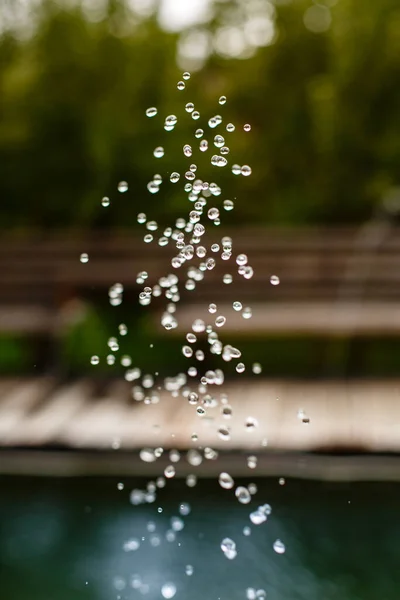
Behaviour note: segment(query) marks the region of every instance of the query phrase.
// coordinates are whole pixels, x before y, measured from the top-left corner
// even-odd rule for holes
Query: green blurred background
[[[223,93],[229,98],[225,113],[236,124],[252,121],[252,135],[233,135],[236,153],[243,156],[254,170],[249,180],[225,176],[224,187],[228,197],[246,193],[247,202],[238,202],[234,217],[238,223],[290,224],[315,223],[359,223],[369,218],[387,190],[398,183],[400,148],[400,7],[398,1],[323,0],[316,5],[310,0],[277,1],[210,1],[205,23],[168,33],[159,24],[160,1],[109,0],[39,1],[2,0],[0,51],[0,194],[1,228],[104,227],[135,225],[137,212],[145,203],[154,218],[167,221],[181,215],[186,201],[173,190],[163,198],[147,195],[146,184],[154,169],[153,148],[164,140],[158,122],[143,118],[146,107],[156,105],[165,113],[182,114],[182,98],[193,101],[203,114],[215,112],[216,98]],[[129,202],[113,203],[118,180],[129,180],[135,191]],[[202,69],[191,81],[189,91],[176,92],[180,68]],[[191,136],[194,122],[186,121],[175,133],[185,144]],[[109,195],[113,206],[107,211],[99,210],[99,198]],[[165,155],[164,168],[176,168],[177,157]],[[164,17],[166,27],[179,27],[171,15]]]
[[[228,218],[231,225],[360,225],[374,216],[398,184],[400,155],[400,7],[396,0],[322,0],[317,3],[307,0],[213,0],[172,2],[168,0],[1,0],[0,32],[0,229],[15,236],[66,229],[83,232],[137,227],[136,216],[143,209],[161,224],[170,224],[186,210],[187,199],[172,185],[165,194],[148,195],[146,187],[156,168],[152,152],[158,144],[166,147],[162,171],[178,170],[183,158],[168,150],[170,136],[160,127],[160,117],[148,120],[144,115],[147,106],[157,106],[163,114],[184,114],[183,103],[191,100],[207,118],[219,110],[216,100],[223,93],[229,98],[223,116],[238,125],[229,142],[238,162],[252,165],[252,178],[237,178],[222,169],[220,182],[227,197],[237,198],[235,210]],[[355,365],[348,366],[350,340],[339,340],[332,353],[330,340],[272,338],[258,349],[257,358],[267,365],[266,374],[316,375],[325,352],[337,358],[340,373],[346,365],[351,374],[396,375],[400,353],[396,342],[374,338],[363,344]],[[154,352],[147,351],[147,320],[133,305],[113,317],[108,306],[96,302],[86,304],[86,317],[62,341],[59,360],[72,372],[86,371],[90,354],[100,353],[117,322],[130,320],[138,333],[130,353],[139,352],[145,364],[154,361]],[[0,342],[0,371],[25,372],[37,367],[31,340],[2,335]],[[194,126],[203,125],[186,117],[174,133],[174,143],[181,146],[192,138]],[[184,92],[177,91],[176,83],[186,68],[194,74]],[[116,191],[119,180],[129,181],[129,193],[121,197]],[[285,361],[277,360],[276,341],[284,347]],[[102,196],[109,196],[112,204],[105,210],[100,204]],[[251,122],[251,134],[244,133],[242,125]],[[160,341],[159,356],[168,354]],[[200,166],[207,175],[206,159]]]

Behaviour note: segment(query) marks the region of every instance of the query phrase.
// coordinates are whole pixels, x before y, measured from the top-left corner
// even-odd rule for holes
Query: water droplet
[[[194,569],[192,565],[186,565],[185,570],[186,575],[189,576],[193,575],[194,571]]]
[[[248,261],[248,257],[244,254],[239,254],[236,259],[236,263],[241,266],[246,265]]]
[[[255,374],[260,374],[262,371],[262,367],[260,363],[254,363],[252,366],[252,372]]]
[[[197,111],[193,111],[191,117],[192,115],[192,119],[197,120],[200,118],[200,113]]]
[[[182,347],[182,351],[183,355],[187,358],[190,358],[193,354],[193,349],[189,346],[186,345]]]
[[[191,102],[190,102],[186,104],[185,107],[186,112],[191,113],[193,112],[194,108],[194,104]]]
[[[171,128],[174,128],[178,120],[176,116],[176,115],[173,115],[173,114],[166,117],[165,122],[164,128],[169,128],[166,130],[171,130]]]
[[[226,96],[222,96],[218,99],[220,100],[218,101],[220,105],[224,105],[225,104],[227,100]]]
[[[252,171],[251,167],[247,165],[243,165],[241,168],[241,174],[244,176],[250,176],[252,172]]]
[[[251,528],[249,526],[245,526],[243,529],[243,535],[248,536],[252,535],[251,534]]]
[[[215,313],[217,310],[217,305],[213,303],[210,303],[208,309],[209,312],[211,313]]]
[[[208,124],[210,128],[214,128],[221,124],[222,122],[222,117],[219,115],[217,115],[209,119]]]
[[[208,150],[208,141],[206,140],[201,140],[199,147],[200,151],[204,152]]]
[[[214,166],[222,167],[226,166],[228,162],[226,158],[222,156],[218,155],[213,155],[211,159],[211,164]]]
[[[286,549],[284,543],[280,540],[278,539],[274,542],[273,547],[274,551],[279,554],[284,554]]]
[[[230,435],[230,430],[228,427],[224,426],[223,426],[218,429],[218,435],[222,440],[226,441],[230,440],[231,434]]]
[[[261,510],[257,509],[257,510],[251,513],[250,513],[249,517],[253,524],[258,525],[262,524],[263,523],[267,520],[267,517],[265,513]]]
[[[144,224],[146,222],[147,218],[145,213],[139,213],[137,217],[137,222],[140,224]]]
[[[197,483],[197,476],[193,474],[189,474],[186,478],[186,485],[189,487],[195,487]]]
[[[80,256],[80,262],[84,264],[88,262],[89,260],[89,255],[86,253],[82,253]]]
[[[236,175],[242,174],[241,173],[241,166],[237,164],[233,164],[235,165],[232,165],[232,169],[231,169],[233,174]]]
[[[216,208],[214,207],[209,209],[207,214],[209,219],[212,220],[214,220],[218,218],[219,216],[219,210]]]
[[[180,178],[180,174],[176,172],[172,172],[170,176],[170,181],[175,184],[176,183],[178,182]]]
[[[157,146],[153,152],[154,157],[157,158],[162,158],[164,155],[164,148],[160,146],[158,148]]]
[[[190,72],[184,72],[182,76],[183,79],[185,80],[189,80],[191,76]]]
[[[226,199],[228,200],[224,200],[223,205],[223,206],[226,211],[230,211],[233,210],[234,206],[234,202],[230,200]]]
[[[255,469],[257,466],[257,457],[253,455],[247,457],[247,466],[251,469]]]
[[[235,129],[235,125],[231,123],[228,123],[226,126],[226,130],[229,132],[233,132]]]
[[[128,183],[125,181],[120,181],[118,184],[117,188],[120,193],[125,193],[128,189]]]
[[[151,234],[146,234],[143,239],[144,239],[145,244],[146,243],[151,243],[153,240],[153,235]],[[142,298],[145,299],[147,298]]]
[[[200,128],[195,131],[195,136],[197,139],[201,138],[204,134],[204,133],[203,129]]]
[[[218,148],[222,148],[224,145],[225,141],[223,137],[224,136],[218,135],[217,134],[214,138],[214,145]]]
[[[224,489],[232,489],[234,485],[234,481],[232,477],[227,473],[225,472],[221,472],[218,479],[220,486]]]
[[[208,258],[206,261],[206,268],[207,270],[211,270],[215,267],[216,263],[216,261],[212,258]]]
[[[149,463],[153,462],[155,461],[157,457],[156,457],[154,449],[148,448],[144,448],[142,449],[141,449],[139,454],[142,461]]]
[[[238,486],[235,491],[235,495],[239,501],[239,502],[243,504],[247,504],[251,502],[251,497],[250,493],[246,487],[242,486]]]
[[[230,274],[224,274],[223,279],[223,283],[226,284],[231,284],[233,279],[232,275]]]
[[[275,286],[278,285],[279,285],[280,281],[279,277],[275,275],[272,275],[270,278],[270,283]]]
[[[224,405],[221,412],[222,412],[222,416],[227,419],[231,418],[232,416],[232,408],[231,406],[226,404],[227,405]]]
[[[283,486],[286,483],[285,478],[279,478],[279,485]]]
[[[248,431],[252,431],[256,428],[258,427],[258,422],[256,418],[250,416],[248,417],[247,417],[245,422],[245,426]]]
[[[245,130],[243,131],[249,132],[251,129],[251,125],[249,124],[245,124],[243,128]]]
[[[95,355],[92,356],[90,361],[92,365],[98,365],[100,361],[99,356]]]
[[[147,184],[147,188],[150,193],[154,194],[159,192],[159,185],[153,181],[152,181]]]
[[[252,309],[249,307],[245,307],[242,312],[242,317],[245,319],[250,319],[252,316]]]
[[[237,311],[241,311],[242,309],[242,303],[238,301],[234,301],[232,305],[234,310]]]
[[[203,320],[201,319],[197,319],[193,322],[192,326],[192,330],[196,333],[200,333],[205,331],[205,324]]]
[[[140,546],[140,543],[138,539],[137,538],[133,538],[123,543],[123,550],[126,552],[136,551]]]
[[[156,116],[158,111],[157,112],[157,108],[153,107],[151,107],[146,110],[146,116],[150,118]]]
[[[235,558],[237,556],[236,545],[234,541],[232,539],[228,538],[224,538],[221,543],[221,549],[226,557],[231,560]]]
[[[161,593],[164,598],[168,600],[174,597],[176,593],[176,588],[175,584],[169,582],[162,585],[161,589]]]
[[[173,465],[169,465],[165,468],[164,473],[165,477],[169,479],[174,477],[175,475],[175,469]]]
[[[110,204],[110,199],[107,197],[103,197],[101,203],[103,207],[108,207]]]
[[[215,319],[215,325],[218,327],[222,327],[225,325],[226,321],[226,317],[221,315]]]
[[[177,84],[177,88],[180,92],[181,91],[185,89],[185,85],[184,81],[179,81]]]

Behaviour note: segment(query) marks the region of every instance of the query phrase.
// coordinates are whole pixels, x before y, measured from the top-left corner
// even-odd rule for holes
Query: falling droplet
[[[217,317],[215,321],[215,325],[218,327],[223,327],[225,325],[226,321],[226,317],[225,317],[221,315]]]
[[[247,504],[251,502],[251,497],[250,493],[246,487],[242,486],[238,486],[235,491],[235,494],[239,502],[243,504]]]
[[[225,472],[221,472],[218,479],[220,486],[224,489],[232,489],[234,485],[234,481],[232,477],[227,473]]]
[[[185,144],[183,148],[183,152],[186,157],[191,157],[193,152],[192,149],[192,148],[189,144]]]
[[[80,262],[84,264],[88,262],[89,260],[89,255],[86,253],[82,253],[80,256]]]
[[[252,371],[253,373],[258,375],[259,374],[262,372],[262,367],[260,363],[254,363],[252,366]]]
[[[233,132],[235,129],[235,125],[231,123],[228,123],[226,126],[226,130],[229,132]]]
[[[230,200],[224,200],[223,205],[223,206],[226,211],[229,211],[233,210],[234,206],[234,202]]]
[[[158,148],[157,146],[153,152],[154,157],[157,158],[162,158],[164,155],[164,148],[160,146]]]
[[[226,96],[222,96],[218,99],[220,100],[218,101],[220,105],[224,105],[225,104],[227,100]]]
[[[110,204],[110,199],[107,197],[103,197],[101,203],[103,207],[108,207]]]
[[[180,178],[180,174],[176,172],[172,172],[170,176],[170,181],[175,184],[176,183],[178,182]]]
[[[193,112],[194,108],[194,104],[191,102],[190,102],[186,104],[185,107],[186,112],[191,113]]]
[[[146,116],[150,118],[156,116],[158,111],[157,112],[157,108],[153,107],[151,107],[146,110]]]
[[[231,169],[233,174],[235,175],[239,175],[241,173],[241,169],[240,165],[236,164],[234,164]]]
[[[278,276],[274,275],[273,274],[270,278],[270,283],[275,286],[280,284],[280,280]]]
[[[92,365],[98,365],[100,361],[99,356],[95,355],[92,356],[90,361]]]
[[[177,84],[177,88],[180,92],[181,91],[185,89],[185,82],[183,81],[179,81]]]
[[[120,183],[119,181],[117,188],[120,193],[125,193],[128,189],[128,183],[125,181],[121,181]]]
[[[248,431],[252,431],[256,428],[258,427],[258,422],[256,418],[250,416],[246,418],[245,425],[245,426]]]
[[[251,129],[251,125],[249,124],[245,124],[243,128],[245,132],[249,132]]]
[[[232,539],[228,538],[224,538],[221,543],[221,549],[226,557],[229,559],[233,559],[237,556],[236,545],[234,541]]]
[[[203,129],[200,129],[200,128],[195,131],[195,136],[197,139],[201,138],[204,134],[204,133]]]
[[[243,165],[241,168],[241,174],[246,177],[251,175],[252,171],[251,167],[250,167],[247,165]]]
[[[169,465],[165,468],[164,473],[165,477],[169,479],[174,477],[175,475],[175,469],[173,465]]]
[[[273,547],[274,551],[279,554],[284,554],[286,549],[284,543],[279,539],[278,539],[274,542]]]
[[[175,596],[176,592],[176,588],[175,584],[169,582],[162,585],[161,592],[162,596],[167,600],[172,598]]]
[[[191,76],[190,72],[184,72],[182,76],[183,79],[185,80],[189,80]]]

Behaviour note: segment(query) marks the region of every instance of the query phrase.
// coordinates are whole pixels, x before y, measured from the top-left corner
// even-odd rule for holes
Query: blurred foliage
[[[310,0],[275,1],[274,6],[265,0],[216,1],[208,23],[177,35],[160,29],[154,12],[145,17],[135,14],[128,2],[108,0],[103,16],[89,16],[84,3],[37,0],[28,32],[4,24],[0,40],[0,215],[2,228],[107,227],[134,225],[141,209],[165,224],[188,210],[182,182],[175,186],[165,184],[160,194],[150,195],[145,186],[157,170],[166,179],[172,170],[183,172],[188,163],[181,150],[184,143],[197,143],[192,133],[198,126],[207,129],[207,118],[218,112],[238,126],[234,134],[226,134],[231,148],[230,163],[251,164],[252,178],[236,177],[209,164],[210,154],[194,153],[202,178],[223,184],[224,197],[238,198],[232,221],[274,223],[359,222],[369,217],[388,189],[399,183],[400,145],[400,8],[398,0],[360,0],[321,1],[317,10]],[[246,48],[233,60],[232,33],[240,27],[241,12],[251,6],[268,9],[274,31],[271,39],[258,49]],[[205,53],[203,68],[191,78],[184,93],[175,89],[180,73],[175,60],[177,48],[184,48],[189,36],[201,34],[222,51]],[[163,115],[176,114],[180,120],[174,132],[163,131]],[[194,122],[183,108],[186,101],[193,101],[203,117]],[[165,157],[157,163],[151,152],[158,144],[166,147]],[[116,189],[119,180],[128,180],[131,189],[123,196]],[[158,106],[159,116],[148,120],[144,114],[147,106]],[[111,198],[111,206],[105,210],[99,203],[104,194]],[[220,108],[217,97],[227,94],[228,104]],[[252,133],[243,132],[242,125],[251,122]],[[320,19],[311,11],[325,10]]]

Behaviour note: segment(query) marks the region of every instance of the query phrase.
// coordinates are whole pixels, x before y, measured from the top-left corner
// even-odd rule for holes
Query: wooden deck
[[[94,381],[82,380],[62,385],[46,377],[32,380],[2,380],[0,384],[0,446],[4,448],[26,447],[30,448],[59,447],[93,450],[135,450],[146,447],[176,448],[182,450],[199,446],[231,451],[261,452],[265,450],[306,452],[321,451],[400,452],[400,381],[307,382],[257,379],[250,381],[241,380],[213,391],[222,391],[228,395],[234,414],[229,421],[221,417],[220,408],[210,409],[204,417],[199,417],[194,408],[182,397],[174,398],[162,391],[159,403],[147,405],[131,400],[129,386],[125,381],[110,382],[100,397],[95,395]],[[217,432],[219,425],[228,425],[231,429],[231,440],[221,440]],[[245,421],[248,416],[255,417],[260,425],[251,432],[246,430]],[[194,432],[198,435],[198,442],[192,442],[191,437]],[[298,413],[304,410],[304,420]]]

